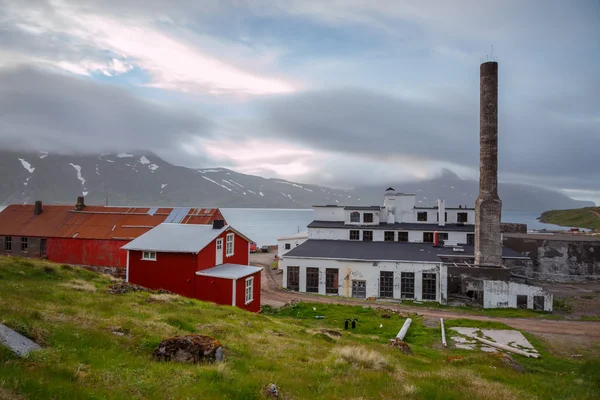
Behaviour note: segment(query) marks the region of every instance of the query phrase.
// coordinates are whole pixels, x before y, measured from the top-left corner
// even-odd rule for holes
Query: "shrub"
[[[385,368],[388,364],[387,360],[378,352],[361,347],[344,346],[344,347],[335,348],[334,351],[340,361],[344,361],[350,364],[370,369],[379,370]]]

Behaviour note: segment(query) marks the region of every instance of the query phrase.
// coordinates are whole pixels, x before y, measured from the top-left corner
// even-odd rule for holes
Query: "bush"
[[[386,359],[378,352],[361,347],[344,346],[334,349],[334,353],[338,355],[338,359],[347,363],[369,369],[379,370],[385,368],[388,364]]]

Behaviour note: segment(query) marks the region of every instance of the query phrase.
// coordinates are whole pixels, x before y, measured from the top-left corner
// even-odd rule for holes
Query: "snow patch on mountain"
[[[221,169],[198,169],[197,171],[204,174],[204,173],[211,172],[220,172],[224,171]]]
[[[230,182],[243,188],[244,188],[244,186],[230,179]]]
[[[118,159],[119,158],[123,158],[134,157],[134,155],[133,154],[125,153],[121,153],[117,154]]]
[[[30,173],[33,173],[35,169],[36,168],[32,167],[30,163],[25,160],[21,158],[19,158],[19,160],[24,168]]]
[[[256,193],[254,191],[250,190],[247,191],[249,192],[256,195]]]
[[[43,154],[38,158],[42,159],[48,156],[48,153],[46,152],[40,152]]]
[[[167,186],[169,185],[167,184],[161,184],[161,189],[163,189]]]
[[[205,179],[225,189],[231,192],[233,190],[228,187],[221,184],[207,177],[203,176],[201,176]]]
[[[150,164],[148,167],[151,172],[154,173],[154,171],[158,169],[159,167],[158,165],[154,164]]]
[[[112,160],[106,160],[106,162],[113,163],[115,162]]]
[[[141,156],[139,160],[140,163],[145,165],[146,164],[150,164],[150,162],[145,156]]]
[[[27,177],[24,183],[25,186],[27,186],[29,179],[30,181],[31,176]]]
[[[68,163],[77,171],[77,176],[80,181],[81,181],[82,185],[84,185],[86,180],[82,177],[81,170],[81,166],[72,163]]]
[[[264,196],[263,192],[259,192],[260,197],[261,196]]]

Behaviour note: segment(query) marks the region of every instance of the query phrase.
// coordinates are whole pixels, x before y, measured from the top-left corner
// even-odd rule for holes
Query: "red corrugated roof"
[[[43,212],[39,215],[33,215],[34,205],[10,205],[0,213],[0,236],[54,237],[67,238],[98,239],[127,239],[136,238],[166,220],[175,208],[122,207],[87,206],[81,211],[76,211],[72,205],[43,205]],[[179,222],[185,224],[211,224],[213,219],[224,219],[218,208],[191,208]],[[147,213],[154,211],[153,216]]]

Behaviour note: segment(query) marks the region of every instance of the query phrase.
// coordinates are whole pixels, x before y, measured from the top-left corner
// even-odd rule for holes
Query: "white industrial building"
[[[391,187],[386,191],[383,206],[314,206],[314,221],[308,225],[308,240],[297,246],[290,246],[280,258],[279,268],[283,270],[283,287],[294,291],[361,298],[381,298],[431,301],[446,304],[448,298],[449,268],[472,268],[470,260],[474,258],[474,208],[446,208],[443,200],[438,200],[438,206],[431,208],[415,207],[415,194],[395,193]],[[510,289],[498,291],[494,297],[484,296],[483,305],[487,307],[502,307],[503,303],[499,299],[507,293],[523,289],[512,285]],[[505,261],[530,260],[519,253],[505,248],[502,256]],[[551,300],[544,299],[544,310],[551,310]],[[501,276],[510,276],[510,270],[503,269]],[[530,293],[539,292],[537,287],[530,286]],[[527,306],[533,309],[533,301],[527,301]],[[480,291],[487,280],[481,280]]]
[[[278,249],[278,253],[277,255],[280,260],[287,252],[305,242],[308,238],[308,234],[307,230],[302,232],[299,232],[293,235],[285,236],[287,237],[282,237],[277,239]]]

